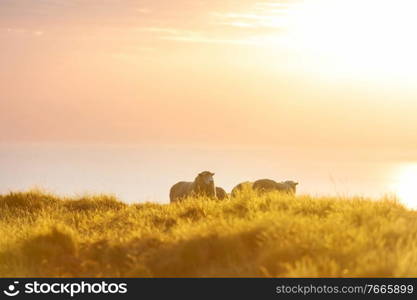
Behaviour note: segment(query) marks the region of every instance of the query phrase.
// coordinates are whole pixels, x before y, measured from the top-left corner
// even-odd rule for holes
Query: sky
[[[417,7],[411,0],[388,1],[384,0],[307,0],[303,1],[221,0],[200,1],[194,0],[162,1],[158,0],[1,0],[0,8],[0,143],[75,143],[136,144],[145,143],[168,144],[253,145],[293,145],[301,147],[368,147],[382,151],[390,148],[417,149],[415,116],[417,112],[417,67],[414,12]]]

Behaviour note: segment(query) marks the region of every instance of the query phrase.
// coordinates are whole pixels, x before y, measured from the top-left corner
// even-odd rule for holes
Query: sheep
[[[289,180],[282,182],[277,182],[273,180],[269,179],[262,179],[254,182],[253,187],[253,189],[259,192],[265,192],[276,191],[283,192],[294,195],[296,192],[296,187],[299,183]]]
[[[240,183],[233,188],[231,192],[232,197],[234,197],[236,196],[245,189],[252,189],[253,183],[248,181]]]
[[[215,198],[216,196],[216,190],[213,178],[215,174],[208,171],[203,172],[199,173],[193,182],[188,182],[182,181],[175,184],[171,187],[169,195],[170,195],[170,201],[171,203],[175,202],[180,201],[185,198],[192,196],[205,196]]]
[[[216,187],[216,198],[219,200],[224,200],[229,197],[228,196],[228,195],[224,189],[220,187]]]
[[[244,182],[239,184],[232,189],[232,196],[235,196],[246,187],[246,188],[250,188],[254,190],[259,193],[269,192],[274,191],[284,192],[295,196],[296,190],[296,186],[300,183],[293,181],[289,180],[281,182],[277,182],[273,180],[269,179],[261,179],[254,182]]]

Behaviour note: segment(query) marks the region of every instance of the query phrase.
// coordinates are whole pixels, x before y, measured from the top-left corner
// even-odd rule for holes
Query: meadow
[[[64,198],[39,191],[11,193],[0,196],[0,277],[236,277],[380,277],[417,276],[417,212],[407,209],[394,199],[387,198],[378,200],[359,198],[313,197],[307,195],[293,196],[276,193],[258,195],[248,189],[235,197],[224,201],[196,198],[173,204],[158,204],[154,203],[126,204],[111,196],[102,195],[73,198]]]

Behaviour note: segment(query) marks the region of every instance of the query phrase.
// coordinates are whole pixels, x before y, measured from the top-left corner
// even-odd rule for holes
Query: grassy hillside
[[[171,276],[309,276],[417,276],[417,212],[408,210],[393,200],[372,201],[358,198],[345,199],[329,198],[315,198],[307,196],[292,197],[273,193],[258,197],[248,190],[237,197],[222,203],[205,199],[191,199],[182,203],[170,205],[148,204],[126,205],[111,197],[105,196],[88,197],[76,199],[63,199],[39,192],[16,193],[0,196],[0,276],[129,276],[134,277]]]

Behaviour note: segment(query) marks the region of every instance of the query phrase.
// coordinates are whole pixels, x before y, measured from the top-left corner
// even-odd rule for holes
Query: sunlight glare
[[[417,209],[417,164],[413,164],[409,165],[406,165],[400,168],[398,171],[392,187],[394,192],[404,204],[411,208]]]
[[[415,54],[417,50],[417,39],[414,38],[417,21],[415,14],[417,10],[417,2],[412,0],[399,0],[394,2],[390,0],[306,0],[292,10],[289,41],[296,49],[302,53],[308,52],[314,58],[324,58],[329,60],[329,66],[359,69],[365,71],[371,71],[375,75],[382,71],[396,72],[406,76],[416,75],[417,60]]]

